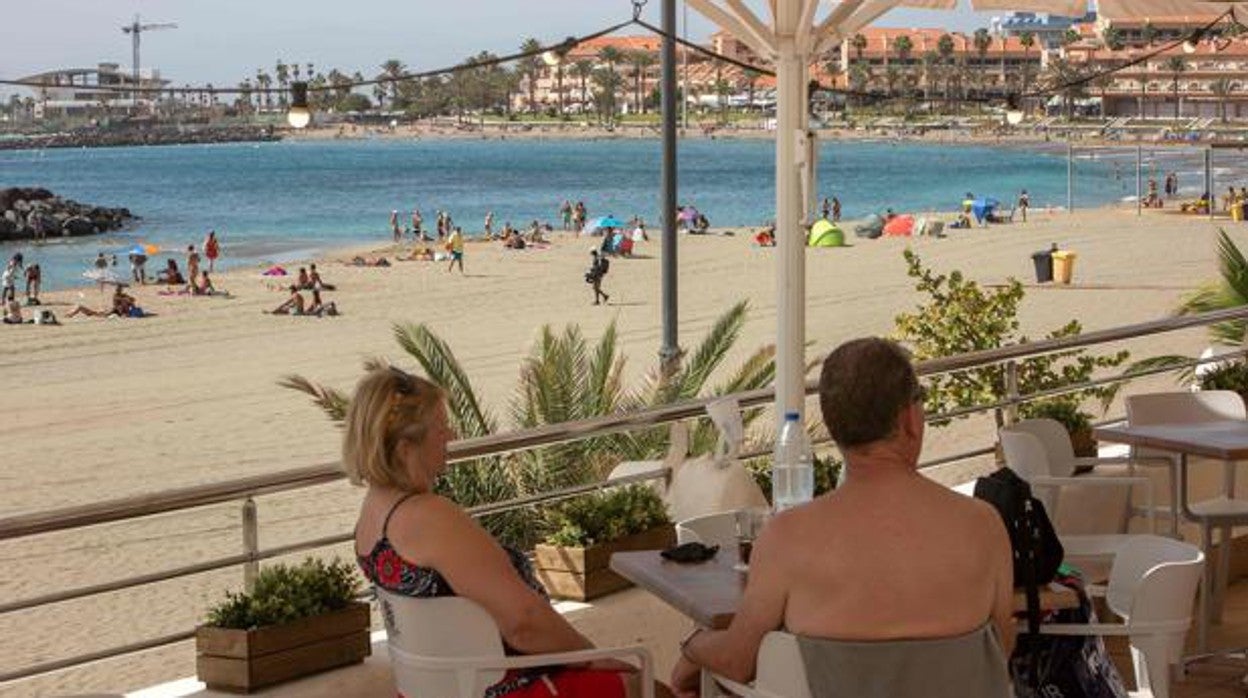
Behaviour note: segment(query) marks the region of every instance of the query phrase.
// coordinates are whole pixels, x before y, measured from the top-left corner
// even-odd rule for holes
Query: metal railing
[[[302,489],[333,482],[345,477],[335,462],[269,474],[0,519],[0,541],[9,540],[202,507],[242,499],[243,553],[176,568],[0,604],[0,615],[240,565],[248,582],[253,578],[258,561],[351,541],[350,532],[260,550],[254,500],[258,496]],[[1248,354],[1248,350],[1182,364],[1098,379],[1023,396],[1018,393],[1017,366],[1021,360],[1235,320],[1248,320],[1248,307],[1171,318],[929,360],[915,366],[921,377],[1006,364],[1006,396],[997,402],[953,410],[928,417],[929,422],[1003,409],[1011,420],[1018,405],[1026,402],[1134,379]],[[457,441],[449,446],[448,461],[455,462],[533,449],[594,437],[668,425],[706,416],[706,405],[719,397],[690,400],[626,414],[612,415]],[[187,631],[70,657],[56,659],[0,673],[0,684],[189,639],[194,631]],[[559,501],[600,489],[609,483],[597,482],[471,508],[474,517]],[[766,388],[734,394],[742,409],[766,406],[774,400],[774,390]],[[975,449],[923,462],[920,467],[927,468],[991,454],[993,447]],[[667,468],[661,468],[609,481],[611,486],[666,477]],[[806,396],[817,393],[817,380],[806,383]],[[765,455],[764,451],[742,454],[747,457]]]

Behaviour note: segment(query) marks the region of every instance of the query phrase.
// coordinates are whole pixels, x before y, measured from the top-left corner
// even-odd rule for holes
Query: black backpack
[[[597,274],[599,278],[605,277],[609,269],[610,264],[608,259],[604,256],[600,254],[597,265],[598,265]]]
[[[1013,570],[1015,586],[1023,586],[1026,592],[1028,631],[1033,635],[1038,632],[1040,623],[1039,586],[1053,581],[1063,558],[1064,551],[1041,502],[1032,495],[1030,485],[1013,471],[1003,467],[990,475],[977,479],[973,495],[993,505],[1001,516],[1009,536],[1013,553]]]

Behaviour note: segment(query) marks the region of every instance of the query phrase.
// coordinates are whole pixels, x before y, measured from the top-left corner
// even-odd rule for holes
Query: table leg
[[[1206,552],[1206,564],[1201,576],[1199,593],[1198,644],[1198,651],[1203,654],[1208,652],[1208,635],[1209,615],[1212,605],[1210,597],[1212,585],[1211,581],[1213,573],[1209,555],[1212,542],[1212,532],[1210,527],[1202,524],[1202,547]]]
[[[1215,624],[1221,623],[1226,592],[1229,581],[1230,555],[1233,539],[1233,526],[1221,526],[1219,538],[1220,543],[1213,596],[1214,603],[1211,612],[1211,621]]]
[[[1172,536],[1177,540],[1182,540],[1179,525],[1180,510],[1179,471],[1182,466],[1178,463],[1172,463],[1172,466],[1168,469],[1171,516],[1171,524]],[[1180,461],[1185,463],[1186,456],[1180,455],[1179,457]]]

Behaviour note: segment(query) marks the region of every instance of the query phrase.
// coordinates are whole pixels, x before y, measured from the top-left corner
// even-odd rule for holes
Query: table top
[[[1225,460],[1237,460],[1248,459],[1248,421],[1240,420],[1223,421],[1183,424],[1167,424],[1097,427],[1094,431],[1094,437],[1101,440]]]
[[[731,623],[744,591],[747,573],[733,569],[738,560],[736,551],[722,549],[715,557],[705,563],[683,564],[664,560],[656,550],[613,553],[610,562],[611,569],[695,621],[698,626],[714,629],[724,629]],[[1041,589],[1041,607],[1050,610],[1078,607],[1078,596],[1066,587],[1046,587]],[[1025,595],[1019,590],[1015,595],[1015,609],[1020,612],[1026,608]]]

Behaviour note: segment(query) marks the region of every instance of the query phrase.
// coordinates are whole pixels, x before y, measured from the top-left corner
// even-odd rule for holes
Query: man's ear
[[[900,426],[907,437],[918,439],[922,436],[925,416],[923,410],[922,403],[916,401],[908,404],[902,411],[900,419]]]

